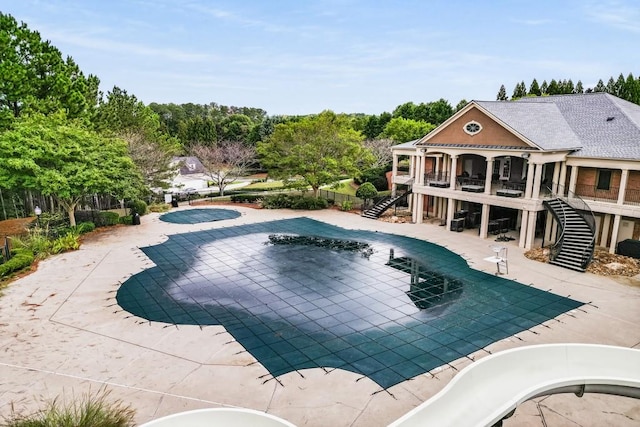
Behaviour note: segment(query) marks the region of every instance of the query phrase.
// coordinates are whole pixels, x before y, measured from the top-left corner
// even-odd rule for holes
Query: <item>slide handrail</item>
[[[562,392],[583,392],[592,389],[598,392],[635,397],[640,397],[640,350],[621,347],[585,344],[549,344],[514,348],[485,357],[464,368],[440,392],[393,423],[388,427],[439,426],[491,426],[510,416],[519,404],[535,397]]]

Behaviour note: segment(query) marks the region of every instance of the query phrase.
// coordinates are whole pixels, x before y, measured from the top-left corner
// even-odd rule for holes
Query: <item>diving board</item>
[[[519,404],[536,397],[549,394],[573,392],[581,396],[585,392],[605,393],[640,398],[640,350],[613,346],[582,344],[550,344],[515,348],[490,355],[464,368],[437,394],[394,422],[388,427],[447,426],[491,426],[510,416]]]

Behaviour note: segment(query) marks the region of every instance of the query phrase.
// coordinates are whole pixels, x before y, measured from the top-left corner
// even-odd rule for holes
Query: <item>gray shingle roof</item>
[[[569,125],[556,105],[552,102],[538,103],[527,103],[496,101],[477,101],[476,103],[500,120],[514,131],[528,139],[541,149],[550,151],[557,150],[569,150],[581,148],[582,144]]]
[[[640,106],[634,104],[606,93],[593,93],[589,94],[564,95],[524,98],[514,102],[502,102],[507,105],[521,105],[528,109],[536,105],[555,105],[575,136],[580,142],[581,148],[570,154],[574,156],[597,158],[626,159],[640,159]],[[548,126],[550,131],[556,130],[563,133],[567,131],[556,122],[550,122]],[[542,118],[535,118],[539,123]]]

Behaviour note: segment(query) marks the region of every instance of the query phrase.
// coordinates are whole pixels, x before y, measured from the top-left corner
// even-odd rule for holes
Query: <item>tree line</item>
[[[303,177],[303,184],[316,191],[322,185],[334,183],[344,175],[379,182],[391,159],[390,146],[421,138],[467,104],[464,99],[454,106],[444,99],[421,103],[407,102],[379,115],[355,114],[336,114],[330,111],[303,116],[270,115],[260,108],[227,106],[216,104],[145,104],[124,89],[115,87],[103,94],[99,89],[100,79],[94,75],[85,75],[71,57],[64,58],[57,48],[11,16],[0,12],[0,206],[0,218],[30,215],[37,204],[50,210],[64,209],[73,223],[73,212],[80,206],[100,204],[100,200],[122,200],[149,197],[152,189],[162,189],[176,172],[175,156],[196,155],[201,161],[222,195],[225,186],[252,166],[266,169],[271,176],[292,182],[294,177]],[[535,79],[527,90],[523,82],[518,84],[512,99],[527,96],[583,91],[581,82],[575,85],[569,80],[544,82],[539,87]],[[606,91],[636,102],[639,82],[630,74],[627,79],[610,80],[585,91]],[[499,99],[507,99],[504,85],[500,88]]]
[[[601,78],[593,88],[589,87],[585,89],[582,82],[579,79],[575,85],[571,79],[553,79],[548,83],[544,79],[540,85],[535,77],[527,88],[524,80],[516,84],[511,95],[511,99],[514,100],[530,96],[539,96],[604,92],[636,104],[640,105],[640,76],[636,79],[631,72],[626,77],[621,73],[616,80],[611,75],[606,84]],[[504,101],[509,100],[505,86],[501,85],[496,97],[497,101]]]

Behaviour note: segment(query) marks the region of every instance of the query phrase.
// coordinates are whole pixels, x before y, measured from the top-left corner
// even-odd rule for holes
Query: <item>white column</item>
[[[575,194],[576,184],[577,184],[578,166],[572,166],[571,169],[570,179],[569,184],[569,188],[568,190],[573,194]]]
[[[558,180],[559,182],[559,186],[557,190],[557,192],[563,194],[564,196],[564,191],[566,188],[566,180],[567,166],[565,161],[563,161],[562,163],[561,161],[561,166],[560,175]]]
[[[449,198],[448,201],[447,207],[446,224],[446,229],[449,230],[450,228],[454,213],[455,209],[455,201],[453,198]]]
[[[409,176],[415,180],[415,166],[416,156],[412,154],[410,157],[409,168]]]
[[[628,177],[629,171],[628,169],[623,169],[622,171],[618,197],[617,204],[620,205],[624,204],[624,200],[628,181]]]
[[[524,194],[525,199],[529,199],[531,198],[534,178],[534,174],[535,164],[529,161],[528,166],[527,177],[525,191],[525,196]]]
[[[549,242],[552,240],[553,232],[553,226],[554,220],[553,216],[551,212],[547,211],[545,228],[544,233],[545,238],[545,242]]]
[[[483,239],[487,238],[488,236],[488,225],[489,219],[490,205],[485,203],[482,206],[481,217],[480,232],[479,237]]]
[[[559,175],[560,177],[561,162],[555,162],[554,164],[554,168],[551,188],[554,194],[558,192]]]
[[[450,181],[450,188],[455,190],[456,186],[456,178],[457,162],[458,156],[451,156],[451,160]]]
[[[520,229],[520,233],[519,246],[520,248],[524,248],[526,246],[527,228],[529,212],[530,211],[522,210],[522,215]]]
[[[420,186],[424,186],[425,180],[425,170],[426,158],[424,150],[423,149],[419,158],[419,168],[418,183]]]
[[[541,182],[542,184],[542,179],[543,165],[539,164],[537,165],[536,166],[535,175],[533,184],[532,197],[534,199],[539,199],[540,190]]]
[[[438,179],[439,181],[439,177],[437,175],[441,172],[440,167],[440,157],[436,157],[435,160],[435,172]]]
[[[424,211],[424,200],[425,196],[422,194],[418,194],[417,205],[417,213],[416,220],[415,222],[419,224],[423,223]]]
[[[395,197],[397,192],[397,185],[395,181],[395,179],[398,173],[398,155],[395,153],[393,153],[392,168],[392,197]]]
[[[491,176],[493,172],[494,157],[489,157],[491,158],[487,158],[486,163],[487,163],[485,177],[485,186],[484,193],[486,194],[490,194],[491,192]]]
[[[611,214],[605,214],[602,221],[601,232],[599,246],[606,247],[609,233],[611,217]]]
[[[525,245],[525,249],[528,250],[532,249],[534,243],[535,237],[535,229],[537,217],[537,213],[534,211],[530,211],[528,217],[528,223],[526,241]]]
[[[609,253],[614,254],[617,244],[618,240],[618,236],[621,219],[621,215],[615,215],[614,217],[613,230],[612,228],[611,240],[609,249]]]

